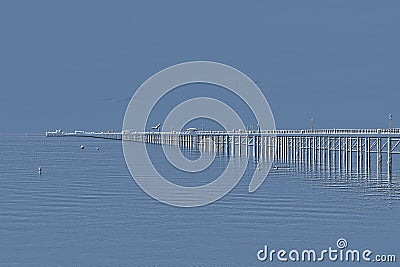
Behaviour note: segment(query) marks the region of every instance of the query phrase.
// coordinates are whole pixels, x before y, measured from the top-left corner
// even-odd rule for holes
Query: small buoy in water
[[[82,149],[84,149],[84,146],[82,145],[79,147]]]

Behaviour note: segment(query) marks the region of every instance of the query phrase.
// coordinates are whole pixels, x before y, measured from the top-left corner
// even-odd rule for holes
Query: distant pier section
[[[46,137],[87,137],[105,139],[122,140],[122,133],[120,132],[109,131],[105,132],[95,132],[79,131],[77,130],[73,132],[65,132],[61,130],[57,130],[55,131],[47,131],[46,133]]]

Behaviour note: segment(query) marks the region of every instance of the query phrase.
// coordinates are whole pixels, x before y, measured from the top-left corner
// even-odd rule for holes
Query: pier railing
[[[391,129],[334,129],[294,130],[245,130],[243,129],[227,131],[196,131],[196,135],[207,135],[211,134],[215,135],[238,134],[250,134],[273,135],[336,135],[389,135],[400,135],[400,128],[395,128]],[[171,131],[167,132],[147,131],[148,132],[130,130],[129,131],[125,131],[125,133],[148,134],[182,134],[190,134],[190,131]]]

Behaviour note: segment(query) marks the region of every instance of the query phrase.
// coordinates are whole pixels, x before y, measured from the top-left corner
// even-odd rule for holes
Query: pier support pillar
[[[389,137],[387,141],[387,164],[388,178],[391,178],[392,174],[392,149],[391,138]]]
[[[350,172],[352,172],[353,158],[353,141],[352,137],[350,137],[349,152],[349,168]]]
[[[377,137],[377,145],[376,143],[377,149],[377,170],[378,176],[382,171],[382,155],[381,138],[379,137]]]
[[[365,146],[364,151],[365,153],[364,158],[364,162],[365,172],[368,173],[369,173],[370,169],[369,165],[370,157],[370,139],[371,138],[367,137],[365,139]]]

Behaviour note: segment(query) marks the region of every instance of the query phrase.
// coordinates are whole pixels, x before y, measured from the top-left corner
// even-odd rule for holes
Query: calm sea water
[[[331,170],[322,171],[293,166],[271,171],[261,188],[251,195],[247,190],[251,174],[246,175],[232,192],[213,204],[197,208],[179,208],[162,204],[145,194],[134,182],[125,164],[121,143],[117,141],[89,139],[50,139],[39,136],[2,136],[0,140],[0,266],[291,266],[312,266],[312,263],[297,263],[261,262],[257,260],[256,252],[267,244],[271,249],[310,249],[321,250],[336,246],[337,239],[346,238],[349,249],[370,249],[379,254],[396,254],[398,263],[346,263],[326,261],[315,265],[332,266],[399,266],[400,252],[400,158],[394,156],[394,173],[390,181],[386,176],[347,174],[340,174]],[[217,157],[214,172],[219,173],[225,165],[227,157]],[[191,184],[179,172],[176,179]],[[173,170],[161,164],[160,168],[174,175]],[[38,166],[42,166],[42,175],[38,173]]]

